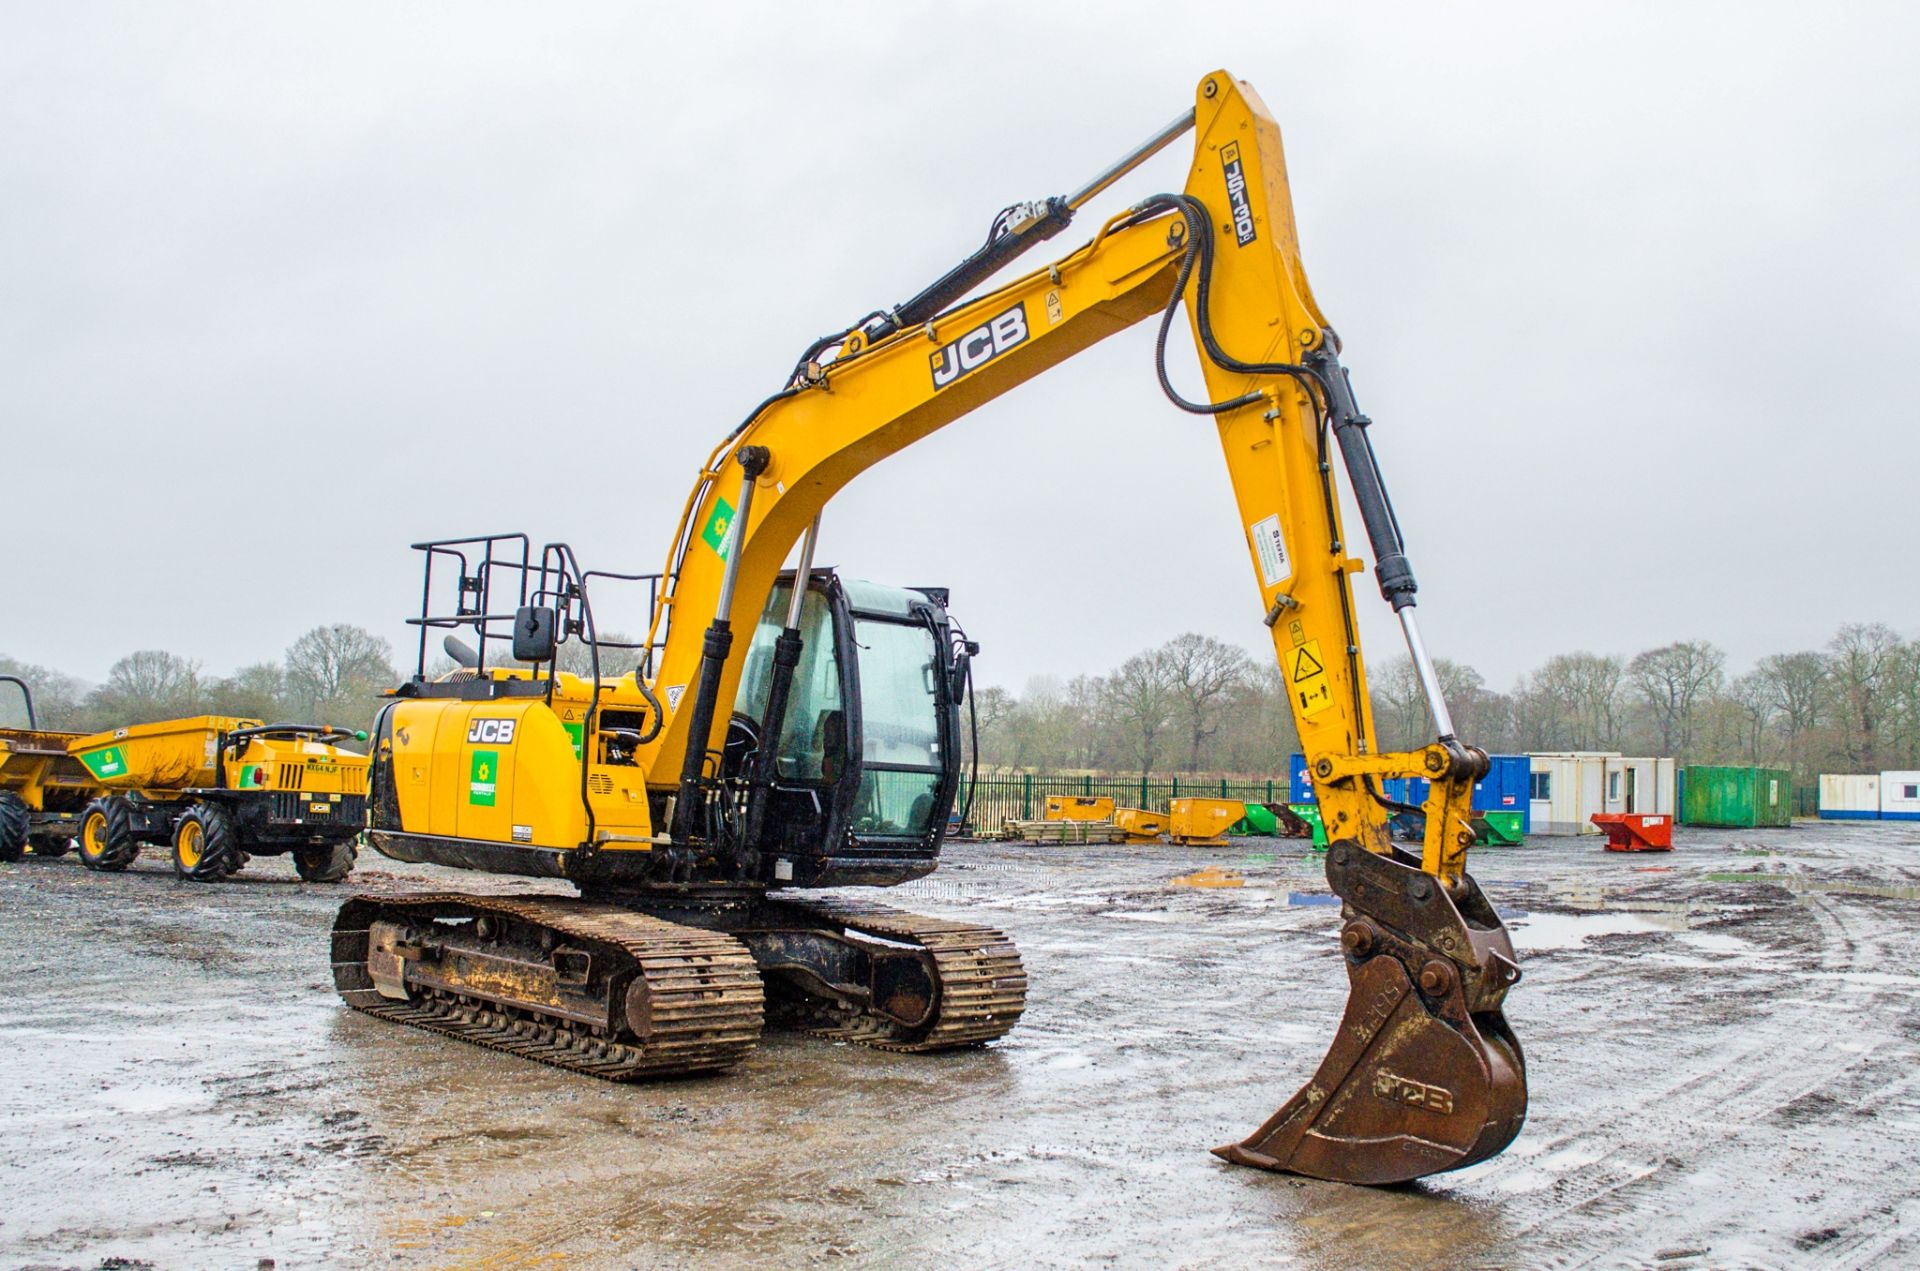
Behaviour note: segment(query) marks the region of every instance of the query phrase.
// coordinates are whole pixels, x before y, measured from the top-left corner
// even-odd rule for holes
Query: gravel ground
[[[1532,1116],[1513,1148],[1480,1166],[1394,1190],[1334,1186],[1226,1166],[1205,1149],[1249,1132],[1312,1072],[1346,992],[1320,865],[1295,843],[1248,839],[1220,849],[951,845],[940,874],[887,896],[900,906],[1002,926],[1023,948],[1033,985],[1022,1026],[991,1049],[946,1056],[895,1056],[778,1033],[729,1075],[615,1087],[369,1019],[340,1007],[329,985],[327,927],[347,888],[299,884],[285,859],[257,861],[228,885],[179,884],[156,857],[121,875],[90,875],[71,858],[0,866],[1,1029],[8,1080],[0,1090],[0,1265],[27,1267],[548,1267],[795,1265],[1025,1266],[1250,1264],[1326,1268],[1871,1266],[1920,1264],[1920,971],[1920,835],[1913,826],[1803,823],[1790,830],[1682,832],[1671,856],[1608,855],[1589,837],[1476,853],[1472,867],[1512,927],[1525,975],[1507,1006],[1530,1063]],[[514,884],[372,859],[360,875],[499,889]],[[1238,871],[1245,887],[1198,891],[1169,881],[1205,863]]]

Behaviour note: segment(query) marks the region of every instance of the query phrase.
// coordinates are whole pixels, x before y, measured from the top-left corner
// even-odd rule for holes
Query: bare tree
[[[970,707],[978,734],[978,746],[982,760],[1005,752],[1006,733],[1021,707],[1010,692],[1000,686],[986,686],[972,691]],[[963,720],[963,757],[972,753],[969,748],[975,743]]]
[[[1737,725],[1736,751],[1746,762],[1756,764],[1762,761],[1770,726],[1776,712],[1771,688],[1765,676],[1757,669],[1735,679],[1726,688],[1724,701]]]
[[[1103,757],[1105,733],[1110,723],[1108,682],[1105,677],[1079,675],[1069,679],[1061,691],[1060,709],[1056,717],[1059,726],[1067,731],[1061,741],[1071,767],[1092,768],[1098,765]]]
[[[1174,721],[1179,702],[1178,690],[1163,658],[1153,651],[1132,656],[1104,681],[1104,700],[1127,756],[1137,767],[1143,780],[1150,776]]]
[[[243,667],[231,676],[208,685],[206,700],[207,708],[216,714],[274,721],[286,716],[286,678],[283,668],[276,662],[264,662]]]
[[[1681,641],[1640,653],[1627,665],[1626,675],[1650,711],[1659,735],[1659,755],[1687,754],[1691,747],[1698,708],[1719,693],[1724,682],[1725,654],[1715,646],[1705,641]]]
[[[1526,725],[1523,730],[1530,749],[1605,749],[1617,742],[1624,666],[1619,658],[1582,652],[1551,657],[1531,678],[1523,680],[1520,692]]]
[[[1891,753],[1909,757],[1920,755],[1920,640],[1900,644],[1890,658],[1885,677],[1888,724],[1887,731]]]
[[[1246,682],[1252,671],[1252,660],[1243,649],[1208,636],[1188,632],[1169,641],[1155,655],[1176,697],[1178,717],[1189,742],[1188,772],[1201,772],[1201,749],[1218,732],[1220,712],[1233,690]]]
[[[599,633],[599,670],[602,678],[609,681],[631,673],[641,657],[641,651],[615,646],[639,642],[619,632],[604,631]],[[588,679],[593,675],[594,653],[584,636],[574,636],[558,646],[555,660],[558,670]],[[499,655],[502,647],[489,641],[489,659]]]
[[[1840,742],[1845,758],[1860,770],[1872,770],[1879,765],[1884,707],[1882,696],[1902,643],[1897,634],[1884,624],[1844,624],[1830,643],[1829,672],[1836,710],[1842,727]]]
[[[18,677],[28,684],[39,725],[44,729],[65,729],[80,723],[88,690],[82,681],[52,669],[0,656],[0,673]],[[0,685],[0,726],[27,727],[27,714],[17,688]]]
[[[368,699],[400,678],[390,663],[391,650],[387,641],[359,627],[339,622],[314,628],[299,638],[286,652],[285,664],[288,704],[302,714],[318,716],[345,711],[360,712]]]
[[[1404,750],[1421,743],[1415,740],[1426,732],[1428,713],[1418,676],[1409,657],[1402,656],[1387,664],[1385,668],[1368,677],[1379,744],[1383,749]]]
[[[1802,763],[1801,740],[1818,725],[1827,693],[1828,663],[1824,655],[1812,650],[1794,653],[1770,655],[1759,662],[1754,673],[1766,690],[1774,718],[1786,731],[1788,766],[1798,772]]]
[[[110,670],[107,682],[95,693],[93,701],[97,714],[117,725],[150,722],[194,714],[200,706],[202,694],[198,663],[163,650],[141,650],[119,659]]]

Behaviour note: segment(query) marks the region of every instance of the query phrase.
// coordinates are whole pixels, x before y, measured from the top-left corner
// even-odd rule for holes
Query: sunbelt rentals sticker
[[[98,778],[109,778],[125,775],[126,767],[121,747],[110,746],[99,750],[84,753],[80,756],[83,762],[93,775]]]
[[[490,750],[477,750],[472,753],[470,764],[469,803],[474,806],[493,807],[496,803],[498,768],[498,752]]]

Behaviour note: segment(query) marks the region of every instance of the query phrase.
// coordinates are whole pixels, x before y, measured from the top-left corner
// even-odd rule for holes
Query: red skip
[[[1672,851],[1672,819],[1670,815],[1600,813],[1591,815],[1591,821],[1608,835],[1607,851]]]

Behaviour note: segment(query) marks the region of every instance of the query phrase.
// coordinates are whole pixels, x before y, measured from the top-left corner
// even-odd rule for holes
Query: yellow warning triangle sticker
[[[1296,649],[1296,662],[1292,679],[1294,683],[1300,683],[1324,672],[1324,668],[1320,662],[1314,658],[1306,647]]]

